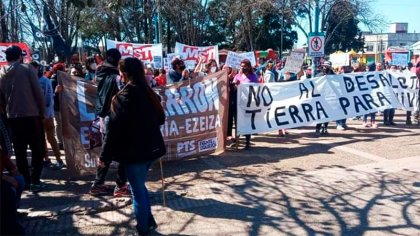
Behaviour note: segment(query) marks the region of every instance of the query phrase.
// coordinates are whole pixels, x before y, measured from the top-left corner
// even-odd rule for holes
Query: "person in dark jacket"
[[[45,140],[43,123],[42,122],[45,112],[45,100],[36,73],[32,66],[21,63],[22,59],[22,50],[17,46],[11,46],[5,50],[8,67],[3,70],[0,79],[0,92],[3,107],[2,110],[6,111],[8,122],[11,128],[13,145],[16,158],[16,163],[19,171],[24,177],[26,183],[30,185],[32,191],[39,191],[44,185],[40,180],[43,166],[42,163],[45,152],[44,140]],[[32,169],[29,168],[27,156],[27,147],[30,146],[32,158]]]
[[[120,52],[116,49],[109,49],[106,53],[106,61],[98,69],[96,73],[96,83],[98,84],[97,91],[97,95],[95,103],[95,109],[96,115],[100,117],[101,123],[101,132],[105,138],[108,129],[108,124],[112,97],[116,94],[122,86],[121,80],[119,78],[119,72],[117,66],[121,56]],[[92,195],[98,195],[107,194],[109,190],[104,184],[106,176],[108,172],[111,161],[104,163],[100,163],[97,169],[96,177],[89,192]],[[114,189],[114,197],[122,197],[131,196],[127,183],[127,179],[122,165],[119,165],[117,174],[116,185]]]
[[[141,61],[136,58],[127,58],[120,62],[119,67],[122,76],[127,85],[113,98],[108,132],[106,135],[104,145],[104,155],[101,156],[101,161],[105,163],[113,160],[123,164],[132,190],[134,213],[137,220],[137,230],[140,235],[148,234],[152,230],[154,230],[157,226],[152,214],[149,199],[148,191],[145,185],[145,181],[149,167],[153,161],[164,155],[166,151],[160,127],[165,122],[165,115],[158,96],[147,84],[144,72],[144,67]]]

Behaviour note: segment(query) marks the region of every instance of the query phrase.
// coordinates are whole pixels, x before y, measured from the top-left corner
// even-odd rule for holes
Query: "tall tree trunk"
[[[0,22],[1,32],[1,42],[8,42],[9,37],[8,36],[8,30],[6,20],[6,15],[5,6],[3,2],[4,1],[0,1],[0,12],[1,18]]]

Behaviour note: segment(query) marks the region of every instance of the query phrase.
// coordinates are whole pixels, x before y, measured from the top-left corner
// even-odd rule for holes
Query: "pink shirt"
[[[238,73],[234,78],[233,81],[236,85],[239,81],[239,85],[241,83],[258,83],[258,79],[256,75],[253,73],[248,74],[248,76],[244,75],[246,74],[242,74]]]

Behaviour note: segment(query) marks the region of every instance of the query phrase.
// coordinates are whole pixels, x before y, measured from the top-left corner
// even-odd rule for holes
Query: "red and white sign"
[[[31,60],[31,55],[30,50],[27,44],[25,43],[0,43],[0,66],[7,65],[6,55],[5,54],[5,50],[10,46],[15,45],[21,48],[24,53],[26,54],[24,57],[24,63],[29,63]]]
[[[309,38],[309,53],[308,53],[310,57],[323,57],[324,55],[324,48],[325,36],[312,36],[310,37]]]
[[[201,56],[205,58],[205,62],[207,62],[211,59],[214,59],[219,65],[219,60],[218,47],[217,45],[213,46],[202,47],[198,46],[191,46],[176,42],[175,49],[175,54],[182,55],[184,55],[185,59],[181,57],[184,61],[186,65],[195,65],[199,60],[199,56]]]
[[[135,57],[147,64],[151,64],[154,63],[154,58],[159,57],[160,57],[162,62],[162,44],[140,44],[124,42],[115,41],[111,40],[107,40],[107,49],[115,48],[119,50],[121,54],[123,59],[127,57]]]

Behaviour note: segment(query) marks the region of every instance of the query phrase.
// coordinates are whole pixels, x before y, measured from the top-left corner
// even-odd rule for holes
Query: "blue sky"
[[[383,16],[385,20],[389,23],[398,22],[408,22],[408,32],[411,33],[415,32],[420,34],[420,0],[376,0],[374,1],[368,1],[371,7],[375,14],[379,14]],[[306,42],[304,35],[297,29],[299,38],[298,43],[298,47],[299,47]],[[383,26],[383,32],[389,32],[389,25]],[[366,29],[360,26],[362,30]]]

